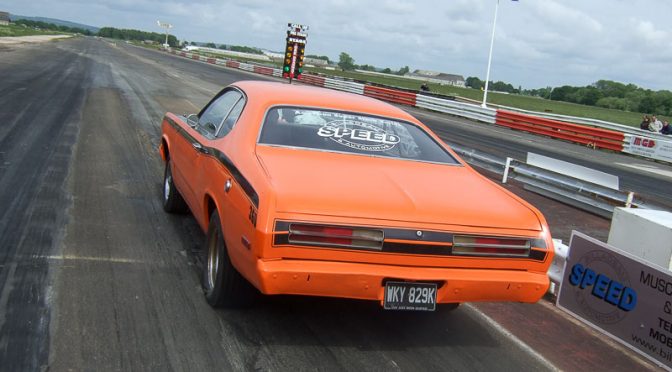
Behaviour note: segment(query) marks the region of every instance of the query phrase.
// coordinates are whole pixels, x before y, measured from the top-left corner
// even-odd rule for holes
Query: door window
[[[200,127],[207,133],[214,136],[231,110],[242,97],[241,93],[235,90],[231,90],[226,92],[212,102],[210,104],[203,112],[200,116],[198,122]]]
[[[242,96],[233,107],[230,111],[218,133],[217,137],[222,137],[227,135],[233,128],[241,114],[245,104],[245,100]]]

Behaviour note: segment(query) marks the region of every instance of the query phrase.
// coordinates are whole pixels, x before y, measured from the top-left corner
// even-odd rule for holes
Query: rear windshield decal
[[[340,153],[356,154],[370,156],[424,161],[447,164],[457,164],[456,159],[421,126],[406,121],[361,113],[357,113],[334,110],[303,107],[277,106],[268,109],[257,143]]]
[[[400,137],[394,134],[389,133],[379,127],[358,121],[350,120],[340,120],[328,123],[319,128],[317,134],[322,137],[328,138],[344,146],[363,151],[388,151],[401,141]]]

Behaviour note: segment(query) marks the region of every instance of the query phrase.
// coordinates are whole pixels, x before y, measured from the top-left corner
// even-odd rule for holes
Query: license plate
[[[384,309],[389,310],[403,310],[426,311],[434,311],[436,307],[437,287],[436,283],[397,282],[387,282],[385,286],[384,297]]]

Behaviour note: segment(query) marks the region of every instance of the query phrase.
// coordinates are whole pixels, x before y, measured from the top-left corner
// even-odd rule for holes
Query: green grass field
[[[549,100],[535,97],[488,92],[488,103],[539,112],[547,112],[564,115],[597,119],[631,126],[638,127],[643,114],[634,112],[630,112]],[[418,90],[421,82],[401,77],[372,75],[355,72],[310,68],[309,71],[335,76],[340,76],[358,80],[366,81],[398,87]],[[479,101],[483,100],[483,91],[469,88],[462,88],[429,83],[430,91],[447,95],[452,95]]]
[[[16,37],[21,36],[44,35],[68,34],[70,33],[56,31],[46,30],[36,30],[29,27],[25,27],[18,25],[11,24],[7,26],[0,25],[0,37]]]

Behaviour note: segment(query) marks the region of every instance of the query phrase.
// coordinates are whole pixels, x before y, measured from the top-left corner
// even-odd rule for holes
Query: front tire
[[[163,199],[162,197],[164,211],[171,213],[186,213],[188,209],[186,203],[180,193],[175,186],[172,174],[171,163],[169,159],[165,162],[163,189]]]
[[[206,260],[203,272],[203,286],[206,299],[209,304],[213,307],[239,308],[248,306],[252,304],[258,292],[235,268],[231,263],[225,243],[221,225],[221,220],[216,210],[211,216],[207,235],[206,246]]]

